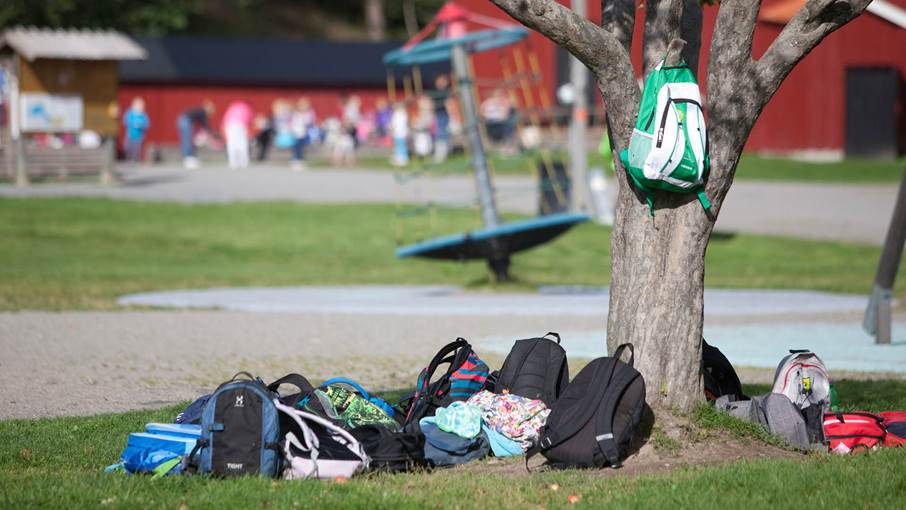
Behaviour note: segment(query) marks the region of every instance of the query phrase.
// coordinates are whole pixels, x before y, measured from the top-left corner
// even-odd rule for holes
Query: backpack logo
[[[231,470],[241,470],[243,466],[243,463],[228,463],[227,462],[226,467]]]
[[[244,395],[240,395],[242,394],[236,396],[234,407],[244,407]]]

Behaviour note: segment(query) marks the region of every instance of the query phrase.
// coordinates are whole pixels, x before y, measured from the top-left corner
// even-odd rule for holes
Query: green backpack
[[[619,153],[622,163],[632,181],[645,194],[650,213],[654,216],[651,192],[656,189],[683,193],[696,192],[703,207],[707,210],[712,206],[704,193],[704,184],[709,171],[708,141],[701,103],[701,94],[696,80],[689,67],[684,63],[674,66],[665,66],[663,60],[650,74],[645,82],[636,123],[628,148]]]

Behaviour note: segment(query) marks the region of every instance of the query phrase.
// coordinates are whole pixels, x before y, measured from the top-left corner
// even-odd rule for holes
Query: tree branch
[[[712,142],[712,167],[707,190],[717,211],[732,182],[732,173],[737,161],[724,158],[721,154],[738,154],[763,106],[759,97],[759,88],[753,79],[754,65],[752,58],[752,42],[761,0],[723,0],[720,4],[712,37],[709,61],[706,97],[709,112],[708,135]]]
[[[684,0],[681,22],[681,29],[680,34],[682,39],[687,42],[682,55],[684,60],[690,68],[695,76],[698,77],[699,56],[701,48],[702,30],[702,4],[701,0]]]
[[[491,0],[495,4],[512,17],[526,26],[537,31],[557,44],[565,48],[588,67],[593,70],[602,66],[615,54],[622,52],[622,47],[616,38],[584,17],[580,16],[568,8],[552,0]]]
[[[829,34],[861,14],[872,0],[809,0],[787,24],[762,57],[755,64],[755,76],[762,90],[761,103],[766,104],[795,65]]]
[[[646,5],[643,45],[643,63],[642,78],[646,78],[652,69],[665,57],[668,45],[672,40],[681,38],[681,22],[684,0],[647,0]]]
[[[602,11],[601,26],[602,28],[613,35],[621,44],[627,52],[630,50],[634,30],[635,22],[636,0],[601,0],[601,7]]]

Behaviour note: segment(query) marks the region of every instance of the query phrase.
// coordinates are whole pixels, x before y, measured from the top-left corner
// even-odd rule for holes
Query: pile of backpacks
[[[645,406],[645,382],[633,366],[633,346],[625,343],[612,356],[592,360],[571,382],[566,354],[555,332],[542,337],[517,340],[499,371],[492,372],[462,337],[442,348],[418,376],[415,391],[393,405],[371,394],[354,381],[336,377],[314,387],[304,376],[292,373],[269,384],[243,371],[188,406],[172,423],[148,423],[144,432],[130,434],[119,463],[107,469],[162,476],[185,472],[222,476],[260,475],[290,479],[350,477],[366,471],[403,471],[451,466],[490,456],[527,456],[541,454],[549,465],[568,467],[619,467],[627,455]],[[618,359],[626,353],[630,356],[627,362]]]
[[[197,399],[175,418],[175,423],[148,423],[144,432],[130,434],[119,463],[107,469],[160,476],[190,472],[223,476],[261,475],[288,479],[347,478],[366,471],[397,472],[457,465],[490,456],[525,456],[526,462],[537,453],[552,467],[619,468],[635,444],[645,403],[645,381],[634,367],[633,345],[621,344],[611,356],[592,360],[571,381],[566,355],[557,333],[516,341],[499,371],[492,372],[462,337],[442,348],[419,374],[414,392],[392,405],[348,378],[333,378],[315,387],[302,375],[292,373],[269,384],[243,371],[208,394]],[[719,410],[755,423],[801,450],[828,449],[836,454],[906,444],[906,412],[841,412],[823,361],[810,350],[792,351],[778,365],[771,393],[753,397],[744,396],[738,375],[724,354],[703,340],[703,372],[705,395]]]
[[[750,397],[743,394],[740,382],[731,364],[719,350],[703,341],[703,370],[706,397],[713,402],[716,408],[738,418],[756,423],[768,432],[785,440],[791,447],[801,450],[828,450],[839,455],[885,447],[906,445],[906,412],[898,411],[881,412],[876,414],[860,411],[842,412],[839,399],[823,362],[815,353],[808,350],[793,350],[781,360],[775,372],[771,393]]]

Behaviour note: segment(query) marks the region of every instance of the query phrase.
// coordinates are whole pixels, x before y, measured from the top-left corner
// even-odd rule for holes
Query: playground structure
[[[413,80],[404,80],[404,90],[408,92],[410,82],[415,93],[421,92],[420,64],[451,61],[454,90],[458,96],[469,156],[475,180],[483,228],[471,232],[455,234],[423,241],[399,248],[395,254],[399,257],[415,256],[436,259],[458,260],[485,259],[497,281],[509,281],[510,255],[546,243],[577,224],[588,220],[589,216],[577,213],[554,212],[532,219],[503,224],[500,219],[491,168],[485,146],[485,133],[479,116],[476,83],[470,59],[470,54],[516,44],[527,36],[527,31],[521,27],[470,13],[449,1],[425,28],[401,48],[384,55],[384,65],[399,67],[408,66],[413,68]],[[527,74],[521,53],[516,53],[516,74],[504,67],[506,91],[512,100],[515,96],[509,85],[517,82],[523,92],[524,106],[532,107]],[[542,169],[549,184],[565,204],[567,192],[556,177],[554,163],[548,150],[542,146],[539,151]],[[535,110],[529,116],[533,129],[540,129],[540,120]],[[393,101],[395,92],[394,75],[388,72],[388,87]],[[492,27],[474,31],[468,30],[469,23]],[[528,60],[537,72],[537,61],[530,55]],[[433,207],[430,203],[426,209],[433,216]],[[426,38],[436,31],[438,35],[432,39]],[[521,132],[522,128],[518,123],[516,128]]]

